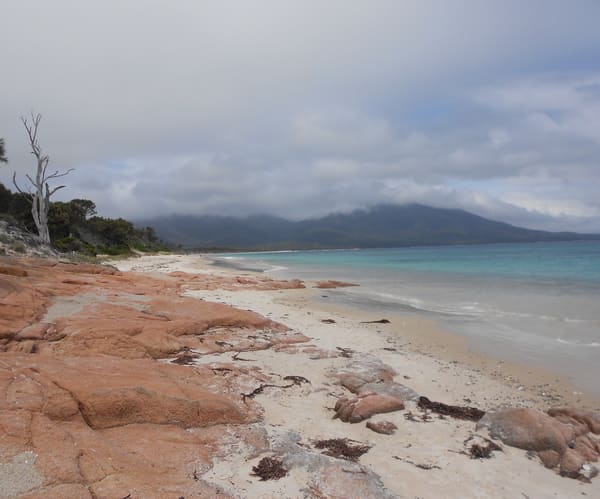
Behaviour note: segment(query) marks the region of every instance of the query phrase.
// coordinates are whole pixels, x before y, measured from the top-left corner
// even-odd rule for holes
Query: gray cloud
[[[102,214],[137,218],[165,213],[270,213],[297,218],[389,202],[417,201],[442,206],[455,206],[530,227],[600,231],[600,209],[596,188],[600,183],[600,38],[596,25],[600,10],[598,2],[517,1],[403,2],[255,2],[131,1],[78,2],[65,0],[24,2],[0,0],[6,22],[0,34],[0,55],[3,62],[0,135],[6,138],[10,165],[0,168],[0,180],[9,186],[13,168],[21,174],[33,167],[18,117],[32,108],[44,114],[40,141],[58,168],[76,168],[61,196],[94,198]]]

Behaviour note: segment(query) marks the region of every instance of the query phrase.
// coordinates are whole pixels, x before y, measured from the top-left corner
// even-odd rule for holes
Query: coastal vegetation
[[[28,188],[22,190],[16,180],[16,171],[13,175],[13,182],[18,192],[12,192],[0,182],[0,217],[28,231],[36,231],[43,243],[54,246],[60,252],[74,252],[89,256],[100,254],[117,255],[127,254],[135,250],[145,252],[169,249],[164,243],[160,241],[151,227],[136,228],[134,224],[122,218],[114,219],[101,217],[97,215],[95,202],[85,199],[73,199],[67,202],[50,202],[51,195],[66,186],[62,185],[50,187],[49,181],[66,176],[72,169],[63,172],[48,170],[50,157],[43,153],[37,138],[41,115],[32,113],[31,120],[21,118],[26,131],[32,155],[36,158],[36,173],[32,175],[27,174]],[[0,138],[0,162],[7,163],[4,140]]]
[[[131,222],[122,218],[113,219],[97,216],[95,202],[85,199],[74,199],[67,202],[50,202],[48,214],[48,227],[51,243],[59,252],[75,252],[90,256],[101,254],[118,255],[131,253],[133,250],[147,252],[165,250],[169,248],[156,235],[152,227],[138,228]],[[0,217],[13,223],[29,231],[35,231],[35,224],[32,216],[30,199],[24,193],[12,192],[0,183]]]

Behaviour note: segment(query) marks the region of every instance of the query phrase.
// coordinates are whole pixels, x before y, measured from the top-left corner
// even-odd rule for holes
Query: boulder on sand
[[[597,461],[600,454],[600,444],[590,431],[595,420],[592,413],[570,409],[558,409],[552,410],[547,414],[539,410],[526,408],[517,408],[488,413],[477,423],[477,429],[487,428],[492,438],[498,438],[508,445],[537,453],[544,465],[549,468],[558,468],[562,475],[574,478],[581,478],[581,471],[584,464],[590,461]]]
[[[405,405],[401,399],[387,395],[368,392],[356,397],[349,398],[344,396],[338,400],[335,407],[335,417],[339,417],[343,422],[357,423],[369,418],[376,414],[391,412],[403,409]]]
[[[366,427],[377,433],[388,435],[393,434],[398,427],[393,423],[388,421],[379,421],[377,422],[367,422]]]

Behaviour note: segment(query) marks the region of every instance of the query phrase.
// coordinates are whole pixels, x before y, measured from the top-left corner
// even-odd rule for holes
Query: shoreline
[[[409,315],[400,313],[364,308],[356,309],[342,302],[329,303],[316,296],[319,292],[335,293],[336,289],[322,290],[314,289],[310,301],[310,306],[325,312],[332,312],[344,316],[356,318],[357,322],[365,320],[377,320],[384,316],[393,324],[379,326],[394,338],[393,327],[401,324],[401,330],[396,329],[396,334],[408,338],[408,347],[419,353],[437,356],[444,360],[455,360],[473,369],[477,369],[495,379],[504,379],[510,387],[533,390],[533,394],[540,396],[549,404],[561,402],[570,405],[577,405],[592,409],[600,409],[600,393],[593,393],[577,385],[565,374],[559,371],[508,360],[499,356],[495,356],[477,347],[474,340],[465,335],[450,331],[447,326],[437,320],[415,312]],[[197,255],[209,262],[209,266],[227,270],[233,273],[244,272],[273,277],[266,271],[226,264],[221,259],[214,259],[207,255]],[[293,272],[288,271],[283,278],[295,278]],[[323,279],[328,279],[324,274]]]
[[[450,362],[455,362],[481,373],[491,378],[505,383],[506,385],[537,397],[536,404],[555,405],[559,403],[581,406],[591,409],[600,409],[600,396],[592,393],[581,391],[562,373],[505,360],[473,348],[469,339],[459,334],[444,329],[442,325],[432,319],[407,316],[392,313],[384,315],[391,324],[379,326],[382,330],[387,329],[385,333],[393,338],[399,335],[404,341],[402,346],[420,354],[429,355]],[[360,321],[379,320],[381,314],[375,311],[356,311],[339,304],[326,304],[316,299],[311,305],[325,312],[329,311],[348,317],[354,317]],[[401,331],[390,331],[394,324],[401,324]]]
[[[291,327],[293,332],[309,336],[311,345],[324,352],[349,351],[356,363],[376,361],[392,367],[397,373],[396,378],[421,395],[448,404],[475,406],[486,411],[494,411],[509,407],[531,407],[544,411],[551,407],[576,403],[578,407],[599,408],[598,399],[574,394],[567,381],[552,373],[500,361],[470,350],[463,337],[444,331],[431,320],[389,315],[390,324],[360,324],[365,321],[382,319],[378,312],[369,313],[323,303],[315,299],[318,293],[336,291],[313,288],[314,283],[306,281],[307,288],[270,291],[220,290],[183,292],[187,296],[228,304],[244,310],[250,310]],[[300,347],[291,357],[268,350],[247,353],[248,365],[281,379],[284,374],[300,375],[309,379],[313,387],[320,385],[321,396],[307,390],[300,394],[266,393],[259,400],[264,410],[263,420],[273,448],[280,446],[283,430],[302,436],[301,443],[321,438],[349,438],[373,446],[361,461],[378,474],[386,488],[402,497],[463,497],[468,494],[486,497],[513,497],[522,494],[539,497],[580,495],[579,486],[552,473],[520,450],[504,446],[501,454],[485,463],[455,459],[455,453],[462,454],[461,446],[474,435],[471,424],[454,420],[435,427],[429,425],[420,432],[420,428],[406,423],[406,416],[398,413],[381,414],[373,419],[390,421],[398,427],[396,438],[374,434],[362,424],[349,425],[330,418],[336,397],[344,396],[344,392],[336,389],[330,377],[346,360],[335,356],[323,358],[303,355]],[[242,478],[249,469],[247,458],[229,458],[210,474],[210,479],[220,486],[243,491],[243,496],[271,497]],[[219,268],[219,273],[249,277],[265,277],[264,273]],[[203,272],[214,267],[200,260],[183,266]],[[198,365],[208,365],[223,358],[218,356],[202,356]],[[228,484],[217,476],[226,469],[234,470]],[[479,482],[466,488],[461,481],[475,474]],[[290,490],[273,488],[273,495],[284,495]],[[410,478],[398,482],[399,472]],[[403,325],[401,331],[389,331],[399,324]],[[422,469],[439,469],[435,475]],[[416,409],[408,402],[409,415]],[[403,448],[398,448],[397,441],[403,442]],[[402,463],[391,461],[389,455]],[[594,481],[592,491],[599,485]]]
[[[111,266],[28,259],[6,260],[0,268],[0,292],[9,299],[1,303],[0,332],[3,339],[0,364],[0,429],[7,435],[0,446],[0,496],[39,499],[50,497],[106,498],[115,497],[325,498],[474,497],[569,497],[600,494],[600,480],[593,479],[600,450],[600,414],[569,409],[574,416],[553,416],[544,411],[569,402],[544,386],[546,379],[531,370],[518,377],[512,368],[465,350],[465,342],[425,320],[388,314],[389,323],[365,323],[383,316],[317,303],[318,294],[336,292],[331,287],[314,289],[314,281],[278,281],[257,273],[217,268],[200,255],[154,255],[109,262]],[[517,433],[524,431],[533,440],[519,446],[494,433],[493,418],[513,411],[534,418],[523,428],[518,419],[508,423]],[[274,463],[277,479],[262,480],[261,470]],[[584,424],[572,417],[594,418]]]

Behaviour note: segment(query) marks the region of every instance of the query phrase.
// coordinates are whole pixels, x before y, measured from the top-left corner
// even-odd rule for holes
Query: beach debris
[[[241,352],[237,352],[232,356],[232,360],[241,361],[245,361],[249,362],[256,361],[253,359],[248,359],[240,357],[238,356],[242,353]]]
[[[501,450],[501,447],[492,441],[488,441],[486,445],[474,444],[472,445],[469,451],[472,458],[476,459],[479,458],[490,458],[492,454],[492,451]]]
[[[310,494],[309,498],[310,497],[313,497],[317,499],[327,499],[327,495],[326,497],[321,490],[316,485],[310,484],[307,489]]]
[[[321,322],[327,324],[333,324],[337,322],[333,319],[328,318],[326,319],[322,319]]]
[[[176,357],[172,362],[173,363],[181,365],[193,365],[195,360],[200,357],[198,354],[193,352],[188,348],[184,348]]]
[[[358,458],[367,452],[371,447],[371,446],[346,438],[337,438],[333,439],[326,439],[314,441],[313,442],[314,447],[321,450],[325,449],[322,453],[331,457],[340,458],[356,462]]]
[[[495,442],[485,437],[478,435],[471,435],[464,443],[466,446],[469,442],[473,442],[469,448],[468,453],[464,453],[468,455],[473,459],[492,458],[492,451],[502,451],[502,447]]]
[[[423,422],[428,423],[426,422],[431,422],[432,420],[431,416],[427,413],[422,414],[418,416],[411,412],[413,411],[409,411],[404,414],[404,416],[405,420],[413,422],[419,422],[417,423]]]
[[[591,479],[595,477],[599,474],[599,472],[598,468],[587,463],[583,465],[582,466],[579,472],[580,472],[581,477],[579,478],[583,481],[586,481],[591,482]]]
[[[349,348],[340,347],[336,347],[336,349],[340,352],[340,356],[343,357],[347,358],[351,358],[354,352],[355,351]]]
[[[426,397],[420,396],[418,402],[418,407],[424,410],[428,410],[435,413],[459,419],[468,420],[476,422],[480,420],[485,414],[485,412],[479,409],[473,407],[448,405],[443,403],[431,401]]]
[[[362,321],[359,323],[364,324],[390,324],[391,322],[390,320],[383,318],[383,319],[368,321]]]
[[[405,462],[423,470],[431,470],[436,469],[440,470],[443,469],[439,466],[434,464],[426,463],[417,463],[407,458],[404,458],[394,455],[392,457],[400,461]]]
[[[339,418],[342,422],[357,423],[369,418],[375,414],[386,413],[404,409],[404,402],[400,399],[389,395],[367,392],[356,397],[342,397],[336,402],[334,419]]]
[[[228,373],[233,371],[233,369],[224,367],[212,367],[211,370],[212,370],[214,374],[219,374],[223,376],[224,376]]]
[[[314,286],[314,288],[323,289],[332,289],[342,287],[352,287],[357,286],[359,285],[340,281],[331,280],[327,280],[329,281],[321,281],[317,282]]]
[[[381,434],[390,435],[394,433],[397,427],[394,423],[387,421],[371,422],[367,422],[366,427],[377,433]]]
[[[299,386],[304,383],[311,383],[307,379],[301,376],[286,376],[282,379],[291,381],[290,384],[285,385],[267,384],[269,383],[262,384],[251,392],[247,394],[243,393],[241,394],[244,404],[247,398],[253,398],[257,395],[263,392],[265,388],[269,388],[269,387],[286,389],[295,386]]]
[[[259,461],[258,465],[252,468],[252,475],[260,477],[260,481],[273,480],[277,480],[287,475],[288,471],[283,465],[282,461],[278,459],[270,457],[264,457]]]
[[[301,385],[299,384],[305,383],[312,384],[309,380],[304,377],[295,375],[290,375],[282,377],[284,378],[282,379],[286,381],[291,381],[296,384]]]

